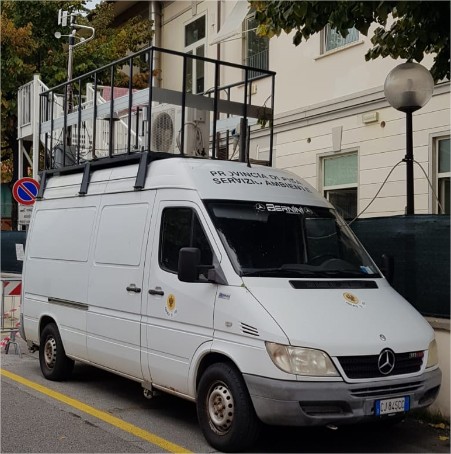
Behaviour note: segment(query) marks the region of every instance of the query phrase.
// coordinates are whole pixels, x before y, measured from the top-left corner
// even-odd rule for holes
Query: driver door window
[[[199,248],[201,252],[201,265],[211,265],[213,256],[212,251],[206,236],[203,230],[198,217],[193,209],[185,207],[172,207],[163,209],[162,218],[160,240],[159,262],[162,269],[176,274],[178,270],[178,259],[180,249],[184,247],[192,247]]]

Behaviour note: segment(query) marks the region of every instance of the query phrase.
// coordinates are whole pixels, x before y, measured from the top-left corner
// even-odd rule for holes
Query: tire
[[[200,426],[205,438],[212,447],[224,452],[233,452],[242,451],[254,443],[258,437],[261,424],[257,417],[245,383],[240,373],[232,364],[224,363],[217,363],[208,367],[202,376],[198,387],[197,412]]]
[[[74,361],[66,356],[60,334],[55,323],[49,323],[44,328],[41,334],[39,350],[39,356],[40,366],[42,373],[46,379],[54,381],[61,381],[67,379],[70,375],[74,366]]]

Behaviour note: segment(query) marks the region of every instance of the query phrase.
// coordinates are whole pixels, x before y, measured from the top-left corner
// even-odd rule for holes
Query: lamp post
[[[73,54],[74,48],[80,45],[85,44],[89,41],[94,38],[95,34],[94,28],[73,23],[71,27],[74,27],[69,35],[62,35],[59,31],[55,32],[54,36],[58,39],[64,36],[69,38],[68,53],[68,57],[67,78],[68,82],[72,81],[73,73]],[[68,102],[67,113],[71,113],[73,106],[73,88],[72,83],[69,83],[67,89],[67,94]],[[84,37],[78,38],[76,35],[77,29],[85,29],[90,30],[92,34],[89,38],[85,39]],[[76,38],[80,40],[77,44],[75,41]]]
[[[413,141],[412,118],[413,112],[423,107],[431,99],[434,86],[434,81],[429,71],[420,64],[408,62],[396,66],[388,75],[385,81],[384,88],[385,97],[391,106],[398,110],[406,113],[406,154],[404,160],[406,163],[406,195],[407,199],[406,210],[406,214],[410,215],[414,214],[414,200]]]
[[[71,81],[73,76],[73,49],[75,46],[75,39],[76,31],[74,28],[69,36],[68,60],[68,68],[67,73],[68,77],[68,81]],[[73,108],[73,87],[71,82],[67,87],[68,104],[67,109],[67,113],[71,113]]]
[[[71,31],[69,35],[63,35],[58,31],[53,35],[59,40],[62,36],[69,37],[68,56],[68,65],[67,74],[68,82],[65,97],[66,110],[64,115],[67,115],[73,111],[73,86],[72,82],[73,72],[73,54],[74,48],[80,45],[85,44],[95,37],[95,30],[93,27],[81,25],[76,23],[75,20],[77,13],[69,13],[68,11],[64,11],[60,9],[58,13],[58,25],[67,26],[68,18],[70,23]],[[83,29],[91,31],[91,36],[85,39],[84,37],[79,38],[75,35],[78,29]],[[72,141],[71,132],[72,129],[70,125],[67,129],[67,145],[71,145]],[[80,41],[78,43],[74,42],[77,37]]]

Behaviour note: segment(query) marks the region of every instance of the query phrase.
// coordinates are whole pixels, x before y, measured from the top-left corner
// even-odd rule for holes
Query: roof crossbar
[[[90,178],[91,167],[91,163],[87,161],[84,165],[84,167],[83,176],[81,186],[79,193],[80,196],[83,196],[87,194]]]

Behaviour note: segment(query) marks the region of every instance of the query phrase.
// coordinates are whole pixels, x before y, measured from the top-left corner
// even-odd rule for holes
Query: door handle
[[[164,295],[164,291],[159,287],[158,287],[154,289],[150,289],[148,293],[151,295],[157,295],[162,296]]]
[[[136,285],[134,284],[130,284],[130,285],[126,287],[127,292],[141,293],[141,288],[136,287]]]

